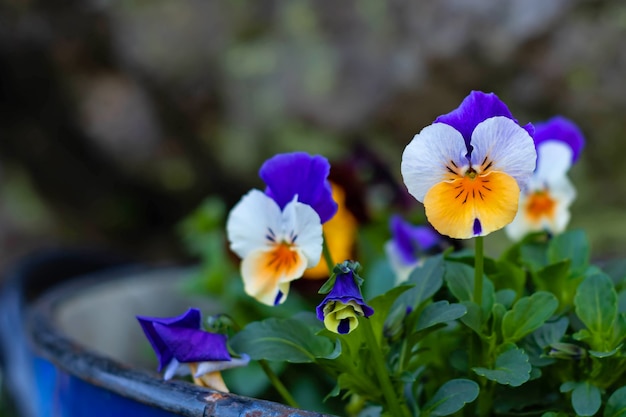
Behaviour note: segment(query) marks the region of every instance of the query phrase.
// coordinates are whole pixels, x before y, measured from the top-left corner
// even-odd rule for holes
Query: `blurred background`
[[[263,160],[277,152],[300,150],[323,154],[333,161],[366,161],[360,172],[365,182],[381,176],[400,182],[400,153],[414,135],[437,116],[455,108],[471,89],[497,93],[521,123],[540,121],[559,113],[575,121],[586,135],[587,146],[578,165],[570,173],[580,195],[572,208],[572,227],[583,227],[591,235],[594,257],[622,256],[626,247],[626,170],[623,165],[626,146],[626,4],[620,1],[538,0],[341,1],[309,0],[206,1],[5,0],[0,3],[0,268],[41,245],[103,246],[149,260],[175,260],[186,256],[175,227],[208,196],[219,196],[229,208],[249,188],[262,186],[256,172]],[[414,201],[402,210],[423,210]],[[505,238],[501,231],[491,242]]]
[[[580,161],[570,173],[579,195],[573,206],[571,228],[584,228],[589,234],[595,259],[623,256],[626,248],[626,117],[626,4],[618,0],[453,0],[424,1],[398,0],[292,0],[288,1],[136,0],[1,0],[0,5],[0,269],[41,246],[69,245],[107,248],[152,262],[187,260],[188,256],[178,225],[208,197],[218,197],[228,209],[250,188],[262,186],[256,170],[273,153],[300,150],[326,155],[334,163],[333,174],[350,184],[356,171],[357,184],[372,186],[366,198],[348,186],[348,201],[361,221],[366,220],[368,207],[390,203],[406,214],[423,212],[420,204],[406,197],[400,176],[401,152],[414,135],[440,115],[451,111],[472,89],[496,93],[523,124],[562,114],[578,124],[588,140]],[[487,249],[496,253],[506,237],[499,231],[486,240]]]

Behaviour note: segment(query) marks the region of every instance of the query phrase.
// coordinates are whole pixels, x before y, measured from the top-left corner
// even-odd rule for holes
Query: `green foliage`
[[[453,414],[463,408],[465,404],[473,402],[477,398],[479,391],[479,387],[476,382],[466,379],[452,379],[439,388],[430,400],[424,406],[421,416],[445,416]]]
[[[318,336],[315,334],[318,329],[303,325],[303,321],[297,318],[285,319],[270,318],[262,321],[250,323],[230,340],[232,348],[239,352],[245,352],[253,359],[258,360],[281,361],[296,363],[310,363],[319,358],[332,359],[340,354],[340,347],[327,338]]]
[[[626,387],[621,387],[613,392],[613,394],[608,398],[604,412],[604,417],[622,417],[626,416]]]
[[[502,331],[505,342],[510,342],[515,343],[541,326],[551,317],[558,307],[558,303],[556,297],[550,293],[541,291],[520,299],[516,302],[512,309],[505,313],[502,320]]]
[[[590,416],[595,415],[601,406],[601,394],[600,389],[587,381],[581,382],[567,382],[561,385],[560,391],[566,393],[571,391],[571,400],[572,406],[577,415],[582,416]]]
[[[576,294],[574,302],[576,307],[576,313],[579,318],[585,325],[586,329],[581,330],[574,335],[575,339],[587,342],[592,350],[603,352],[608,352],[614,348],[613,343],[616,342],[613,337],[614,325],[618,315],[617,294],[610,278],[604,274],[595,274],[586,278],[580,285]],[[621,342],[619,336],[617,342]]]
[[[250,316],[261,312],[262,319],[250,322],[230,338],[229,345],[234,352],[247,354],[254,360],[271,361],[277,373],[288,373],[291,364],[306,363],[325,372],[331,382],[325,394],[327,399],[343,399],[350,415],[361,417],[395,416],[498,415],[589,416],[626,417],[626,261],[614,261],[604,265],[592,265],[588,240],[582,231],[572,231],[553,237],[540,233],[531,235],[505,249],[499,259],[484,258],[484,267],[475,268],[474,252],[465,250],[429,256],[411,272],[407,281],[397,285],[390,284],[390,268],[371,243],[363,244],[367,251],[363,274],[356,282],[368,297],[367,303],[375,312],[368,318],[360,317],[356,329],[345,335],[327,331],[312,312],[322,297],[315,291],[302,297],[294,290],[286,304],[272,311],[242,300],[241,291],[233,291],[225,278],[236,273],[225,259],[224,236],[214,228],[213,216],[220,216],[219,205],[209,202],[183,228],[189,247],[203,257],[203,289],[223,293],[227,302]],[[335,282],[331,277],[322,289],[322,294],[330,291]],[[477,278],[482,280],[482,293],[476,289]],[[368,230],[361,230],[361,236],[368,236]]]
[[[471,368],[475,373],[499,384],[508,385],[515,387],[519,386],[526,382],[530,377],[531,366],[529,362],[529,357],[523,350],[511,344],[507,346],[507,349],[497,356],[493,369],[479,367]]]

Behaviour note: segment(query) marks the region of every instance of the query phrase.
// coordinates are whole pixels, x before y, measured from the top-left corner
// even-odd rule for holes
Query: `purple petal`
[[[265,192],[269,196],[274,199],[282,210],[297,194],[299,202],[312,206],[318,214],[323,224],[331,219],[337,211],[337,203],[333,200],[331,187],[327,178],[330,171],[330,165],[325,157],[318,155],[312,156],[303,152],[293,152],[295,153],[279,154],[267,160],[260,169],[259,174],[267,186]]]
[[[374,312],[374,310],[366,304],[363,298],[359,287],[353,276],[352,272],[344,274],[337,274],[334,286],[324,299],[321,304],[317,306],[316,311],[318,319],[322,321],[324,320],[324,316],[323,309],[326,304],[330,302],[337,301],[346,304],[351,301],[355,301],[363,310],[364,316],[367,317],[371,316]]]
[[[202,330],[169,326],[163,325],[158,323],[154,323],[154,328],[175,359],[182,363],[210,361],[227,361],[231,359],[226,344],[227,339],[225,335],[207,332]]]
[[[416,226],[404,220],[398,215],[393,215],[390,220],[390,228],[394,246],[405,264],[411,264],[418,260],[418,254],[434,247],[442,240],[442,236],[429,226]]]
[[[482,226],[479,219],[477,218],[475,218],[473,226],[473,232],[476,237],[482,233]]]
[[[542,142],[550,140],[555,140],[563,142],[572,148],[572,163],[577,161],[585,144],[584,136],[578,126],[568,119],[561,116],[555,116],[547,121],[535,124],[535,134],[534,138],[536,147]]]
[[[157,323],[166,326],[175,326],[181,328],[199,329],[201,325],[201,313],[199,309],[191,308],[180,316],[160,318],[158,317],[136,316],[147,338],[155,352],[159,362],[159,373],[171,360],[174,357],[171,351],[160,335],[153,326]]]
[[[437,117],[434,123],[442,123],[447,124],[453,127],[461,133],[465,141],[468,152],[471,152],[470,140],[473,131],[478,124],[489,118],[499,116],[503,116],[513,120],[517,123],[505,103],[500,100],[494,93],[486,93],[478,91],[472,91],[463,101],[459,107],[447,114]],[[530,124],[522,127],[533,137],[533,126]]]
[[[341,320],[337,329],[337,332],[340,334],[348,334],[350,331],[350,327],[349,323],[350,323],[348,319],[343,319],[345,320]]]

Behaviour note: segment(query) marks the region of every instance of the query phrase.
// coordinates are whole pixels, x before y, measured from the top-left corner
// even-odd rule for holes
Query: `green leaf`
[[[521,385],[530,379],[531,366],[529,362],[529,358],[523,350],[511,344],[511,348],[503,352],[496,358],[495,369],[489,369],[481,367],[471,368],[475,373],[500,384],[516,387]]]
[[[577,384],[573,390],[571,396],[572,407],[573,407],[578,416],[592,416],[597,413],[601,405],[601,393],[599,388],[586,381]]]
[[[607,400],[603,416],[606,417],[626,417],[626,386],[618,389],[614,391],[612,395]]]
[[[626,259],[615,259],[617,260],[612,260],[603,265],[602,269],[606,274],[610,276],[614,283],[617,288],[622,289],[626,286]]]
[[[550,241],[548,249],[548,259],[550,263],[553,263],[568,259],[571,260],[571,269],[576,273],[583,273],[589,264],[590,254],[590,246],[588,240],[584,231],[580,230],[571,230],[555,236]]]
[[[569,325],[569,319],[566,317],[561,317],[557,320],[552,322],[548,322],[543,325],[532,334],[532,338],[536,343],[536,344],[542,348],[546,348],[552,344],[560,341],[565,334]]]
[[[334,343],[327,337],[316,335],[314,328],[304,325],[302,321],[295,319],[284,319],[270,318],[265,320],[251,323],[231,338],[230,345],[235,351],[248,354],[254,360],[271,360],[299,363],[313,362],[318,358],[332,359],[339,354]]]
[[[567,317],[561,317],[553,322],[547,322],[540,327],[527,337],[522,340],[522,347],[529,356],[530,362],[533,366],[539,367],[548,365],[554,362],[554,358],[545,357],[545,352],[547,348],[561,340],[565,334],[569,325],[569,321]]]
[[[547,291],[552,293],[558,298],[559,302],[560,311],[566,310],[573,305],[573,300],[577,287],[584,277],[583,275],[572,275],[570,260],[564,260],[543,267],[531,274],[532,279],[537,289]]]
[[[622,289],[618,294],[618,310],[621,314],[622,313],[626,312],[626,290]]]
[[[616,318],[612,336],[610,344],[613,346],[618,346],[622,344],[626,338],[626,313],[619,313]]]
[[[402,298],[408,305],[415,309],[423,302],[431,297],[440,289],[443,284],[443,278],[445,270],[443,256],[440,255],[427,258],[423,265],[414,269],[410,275],[407,284],[412,284],[414,287],[403,296]]]
[[[507,311],[505,307],[502,304],[495,302],[492,311],[492,329],[491,333],[497,335],[500,339],[502,335],[500,331],[501,327],[502,320],[504,316]]]
[[[547,251],[547,244],[544,242],[531,242],[520,247],[520,258],[522,263],[530,269],[534,271],[544,267],[549,264],[548,260]]]
[[[504,289],[496,291],[496,295],[495,302],[500,304],[508,310],[512,306],[516,299],[517,295],[515,291],[511,289]]]
[[[588,277],[579,285],[574,301],[576,314],[585,325],[590,333],[590,340],[587,341],[592,349],[596,351],[607,351],[612,350],[615,346],[609,346],[615,321],[618,313],[618,304],[617,294],[610,278],[604,274],[595,274]]]
[[[509,246],[504,250],[500,256],[499,261],[506,261],[518,265],[522,265],[527,258],[522,253],[522,247],[533,245],[542,247],[544,248],[540,251],[544,253],[543,259],[545,259],[545,250],[548,246],[545,244],[546,238],[546,232],[537,232],[528,234],[521,240]]]
[[[610,357],[618,353],[621,347],[622,346],[617,347],[611,351],[605,352],[601,352],[590,350],[588,351],[589,355],[598,358],[605,358]]]
[[[406,311],[406,307],[397,305],[406,293],[412,290],[412,286],[408,285],[400,285],[388,291],[387,292],[372,299],[368,304],[374,310],[374,314],[369,318],[375,334],[381,334],[385,322],[389,317],[389,313],[393,305],[397,308],[393,311],[397,310]],[[398,318],[402,320],[403,316]]]
[[[460,318],[461,322],[467,326],[479,335],[483,335],[481,329],[482,325],[481,316],[482,316],[481,311],[477,304],[471,301],[463,301],[461,304],[465,306],[467,311],[465,315]]]
[[[461,317],[467,313],[467,309],[464,305],[455,303],[451,304],[447,300],[442,300],[428,305],[421,314],[418,320],[416,330],[418,331],[435,325],[441,323],[443,323],[457,319]]]
[[[454,262],[447,262],[444,278],[450,291],[460,301],[474,301],[473,291],[474,289],[474,269],[471,267],[462,263]],[[491,312],[495,298],[495,292],[493,284],[489,279],[483,277],[482,315],[483,322],[487,321]]]
[[[497,270],[494,274],[490,274],[489,276],[493,282],[496,290],[504,290],[506,289],[514,291],[517,296],[523,295],[524,289],[526,282],[526,271],[513,263],[504,261],[500,261],[496,263]]]
[[[520,299],[514,304],[513,308],[504,315],[502,322],[502,333],[504,338],[504,342],[516,342],[525,336],[537,329],[547,321],[556,310],[558,306],[558,302],[556,298],[553,294],[547,292],[539,291],[528,297],[524,297]]]
[[[423,406],[423,414],[438,416],[445,416],[450,415],[462,409],[465,404],[472,402],[476,399],[479,393],[479,387],[476,382],[466,379],[452,379],[443,384],[437,391],[433,397]]]

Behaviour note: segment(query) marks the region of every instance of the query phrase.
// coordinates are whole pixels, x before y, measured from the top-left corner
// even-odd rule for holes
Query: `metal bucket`
[[[323,416],[322,414],[294,409],[278,403],[201,388],[184,381],[163,381],[160,375],[150,370],[154,363],[148,352],[136,348],[146,343],[140,328],[133,318],[138,314],[160,316],[176,315],[192,305],[209,314],[219,311],[219,303],[205,297],[191,298],[177,290],[191,271],[181,268],[149,268],[133,265],[113,257],[80,252],[55,251],[26,259],[9,273],[0,298],[0,356],[10,393],[21,417],[134,416],[158,417],[173,416]]]

